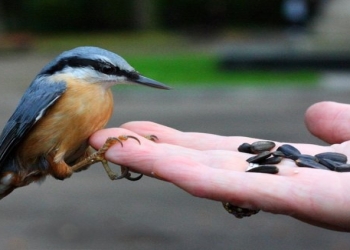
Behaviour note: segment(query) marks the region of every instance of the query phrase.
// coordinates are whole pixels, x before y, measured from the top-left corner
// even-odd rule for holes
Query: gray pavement
[[[60,181],[50,178],[40,185],[33,184],[17,190],[0,202],[0,249],[188,249],[348,249],[350,242],[350,236],[346,233],[335,232],[311,226],[286,216],[268,214],[262,212],[252,217],[239,220],[227,214],[219,203],[193,197],[172,185],[146,177],[135,183],[125,181],[111,182],[101,167],[95,166],[86,171],[82,172],[65,181]],[[285,88],[261,89],[247,88],[207,89],[189,88],[161,91],[133,86],[119,86],[115,92],[116,106],[114,115],[108,126],[117,126],[125,122],[135,120],[151,120],[186,131],[194,131],[228,135],[239,135],[283,141],[324,144],[307,133],[303,121],[303,114],[307,107],[316,102],[326,100],[348,102],[349,90],[338,91],[327,88]],[[20,97],[32,78],[51,57],[27,55],[0,56],[0,127],[2,127],[14,109]],[[331,183],[324,183],[326,188]]]

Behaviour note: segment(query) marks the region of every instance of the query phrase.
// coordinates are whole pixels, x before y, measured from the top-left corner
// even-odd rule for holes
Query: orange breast
[[[85,83],[78,81],[67,81],[67,91],[50,107],[42,118],[35,125],[19,148],[19,156],[24,165],[33,164],[41,156],[50,154],[54,156],[54,162],[58,162],[63,161],[65,157],[74,152],[96,131],[104,127],[112,115],[113,109],[113,97],[110,89],[106,89],[102,85],[94,83]]]

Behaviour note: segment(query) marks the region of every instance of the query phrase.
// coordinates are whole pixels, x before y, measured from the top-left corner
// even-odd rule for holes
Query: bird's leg
[[[73,172],[77,172],[89,165],[93,164],[97,162],[101,162],[110,179],[115,180],[125,178],[134,181],[139,179],[143,176],[141,175],[135,178],[131,177],[131,175],[128,168],[123,166],[121,166],[122,173],[118,176],[117,174],[112,171],[108,164],[108,162],[105,158],[105,154],[110,147],[117,143],[120,143],[122,147],[123,145],[123,141],[125,141],[130,138],[134,139],[140,143],[140,142],[136,137],[132,136],[131,136],[121,135],[123,136],[116,137],[112,137],[108,138],[102,147],[97,151],[93,153],[86,158],[71,167],[71,168]]]

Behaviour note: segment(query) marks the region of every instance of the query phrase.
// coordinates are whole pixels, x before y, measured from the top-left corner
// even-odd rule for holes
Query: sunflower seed
[[[342,163],[347,163],[347,156],[343,154],[334,152],[327,152],[323,153],[317,154],[314,156],[319,159],[326,159]]]
[[[272,152],[272,155],[276,157],[281,157],[285,158],[285,154],[280,151],[276,151]]]
[[[253,153],[251,149],[251,145],[248,143],[244,143],[242,144],[238,147],[238,151],[240,152],[253,154],[251,153]]]
[[[276,146],[274,142],[270,141],[257,141],[251,144],[251,151],[254,153],[260,153],[265,151],[269,151],[275,147]]]
[[[278,151],[282,152],[285,156],[287,158],[291,159],[296,160],[301,154],[299,150],[293,146],[289,144],[283,144],[283,145],[277,148],[277,152]]]
[[[251,168],[245,172],[265,173],[272,174],[276,174],[280,171],[279,170],[276,166],[272,165],[259,165],[259,166],[252,168]]]
[[[260,162],[260,164],[265,165],[273,164],[277,164],[281,162],[283,158],[284,157],[277,156],[273,156],[271,157],[270,157]]]
[[[228,202],[224,202],[222,203],[226,211],[233,215],[237,218],[249,217],[250,216],[256,214],[261,210],[257,209],[250,209],[244,208],[237,206],[234,205]]]
[[[263,151],[265,152],[262,152],[257,155],[255,155],[251,157],[246,160],[249,163],[259,163],[264,160],[271,156],[272,154],[272,153],[268,151]]]
[[[350,164],[342,164],[338,165],[335,169],[335,171],[340,172],[350,172]]]
[[[349,172],[350,170],[350,165],[348,164],[343,163],[335,161],[328,159],[319,158],[319,163],[325,166],[331,170],[333,171],[342,172]]]
[[[319,163],[323,165],[331,170],[335,171],[335,169],[337,166],[336,167],[337,163],[336,165],[337,162],[327,159],[319,158]]]
[[[295,161],[296,165],[300,167],[305,167],[310,168],[321,169],[328,170],[330,169],[321,164],[312,160],[307,157],[303,157],[301,156],[296,160]]]
[[[297,157],[299,158],[307,159],[317,162],[319,161],[318,158],[317,158],[314,156],[306,154],[302,154]]]

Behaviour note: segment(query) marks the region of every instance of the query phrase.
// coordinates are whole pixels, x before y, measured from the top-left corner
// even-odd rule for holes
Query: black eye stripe
[[[113,65],[108,62],[99,60],[86,59],[77,57],[72,57],[68,58],[62,59],[61,60],[50,68],[43,72],[40,73],[45,74],[53,74],[62,70],[66,67],[68,66],[74,68],[90,67],[104,74],[110,75],[123,76],[124,76],[130,79],[137,79],[139,76],[137,72],[130,72],[125,70],[121,70],[120,68]]]

